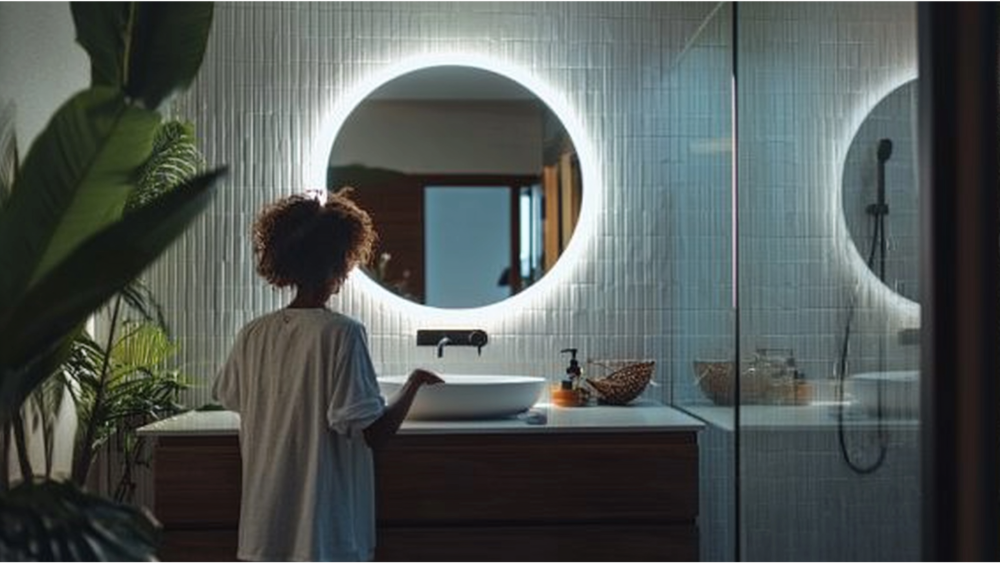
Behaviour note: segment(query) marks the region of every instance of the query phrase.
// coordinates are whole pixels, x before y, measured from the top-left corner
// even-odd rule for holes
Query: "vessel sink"
[[[485,419],[506,417],[527,410],[538,400],[545,385],[545,379],[541,377],[510,375],[469,375],[439,374],[445,383],[424,386],[418,391],[407,417],[411,419],[431,420]],[[378,378],[379,387],[383,395],[390,399],[404,384],[407,376],[387,376]]]
[[[919,370],[902,370],[900,371],[868,372],[856,374],[848,378],[847,391],[853,396],[856,403],[870,416],[877,416],[880,403],[882,416],[897,418],[911,418],[919,416],[920,393]]]

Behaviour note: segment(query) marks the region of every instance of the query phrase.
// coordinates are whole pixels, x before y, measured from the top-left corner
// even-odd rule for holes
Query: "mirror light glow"
[[[350,274],[348,282],[388,306],[412,316],[418,321],[442,323],[478,323],[497,318],[510,311],[516,311],[541,299],[575,270],[578,262],[592,238],[598,210],[601,206],[604,188],[599,169],[599,164],[590,139],[576,113],[562,95],[526,70],[502,61],[477,55],[458,53],[440,53],[415,56],[387,66],[350,88],[347,94],[335,102],[331,112],[323,119],[316,138],[311,142],[312,154],[306,168],[308,186],[325,186],[329,152],[341,128],[353,110],[374,91],[385,83],[410,72],[436,66],[466,66],[500,74],[519,83],[541,99],[561,121],[574,143],[579,159],[584,190],[579,219],[569,244],[551,270],[537,282],[523,291],[497,303],[477,308],[459,309],[442,309],[415,303],[392,293],[357,269]]]
[[[835,216],[838,232],[843,234],[847,265],[863,287],[873,288],[880,299],[885,301],[891,309],[898,310],[909,324],[918,325],[920,321],[920,304],[894,291],[879,278],[868,266],[851,239],[844,212],[842,195],[843,173],[850,146],[857,132],[868,115],[887,95],[906,83],[918,79],[914,68],[887,82],[886,88],[871,97],[870,105],[858,107],[844,131],[845,140],[838,148],[841,152],[836,159],[839,164],[834,170],[833,189],[829,190],[830,200],[827,207]]]

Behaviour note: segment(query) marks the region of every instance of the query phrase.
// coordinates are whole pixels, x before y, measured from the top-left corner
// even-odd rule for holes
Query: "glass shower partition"
[[[741,397],[737,423],[738,558],[748,560],[916,560],[920,558],[919,341],[920,313],[917,282],[918,196],[916,172],[916,9],[913,3],[801,3],[738,3],[734,16],[738,218],[738,321]]]
[[[672,132],[674,143],[664,159],[663,174],[671,195],[672,241],[672,310],[672,403],[708,423],[699,436],[700,466],[699,524],[702,560],[733,560],[736,545],[735,414],[735,300],[733,144],[733,3],[720,3],[705,11],[701,22],[662,75],[668,85],[669,123],[663,126]]]

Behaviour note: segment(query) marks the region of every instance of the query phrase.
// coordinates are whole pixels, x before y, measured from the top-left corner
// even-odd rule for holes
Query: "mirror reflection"
[[[478,68],[448,65],[419,69],[383,84],[354,109],[338,132],[329,160],[327,187],[353,186],[356,201],[371,213],[380,237],[376,261],[366,273],[390,291],[418,303],[443,308],[476,307],[498,302],[531,286],[553,267],[571,238],[578,219],[582,197],[580,168],[573,142],[555,114],[538,97],[510,78]]]
[[[919,193],[917,163],[917,80],[911,80],[890,93],[877,104],[863,121],[853,139],[845,160],[842,189],[845,220],[857,251],[872,272],[887,286],[910,300],[917,301],[919,296]]]

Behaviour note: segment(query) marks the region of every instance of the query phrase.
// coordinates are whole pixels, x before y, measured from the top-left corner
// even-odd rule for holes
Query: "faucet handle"
[[[482,349],[488,342],[488,336],[484,330],[474,329],[469,335],[468,339],[470,344],[477,347],[477,351],[480,356]]]

